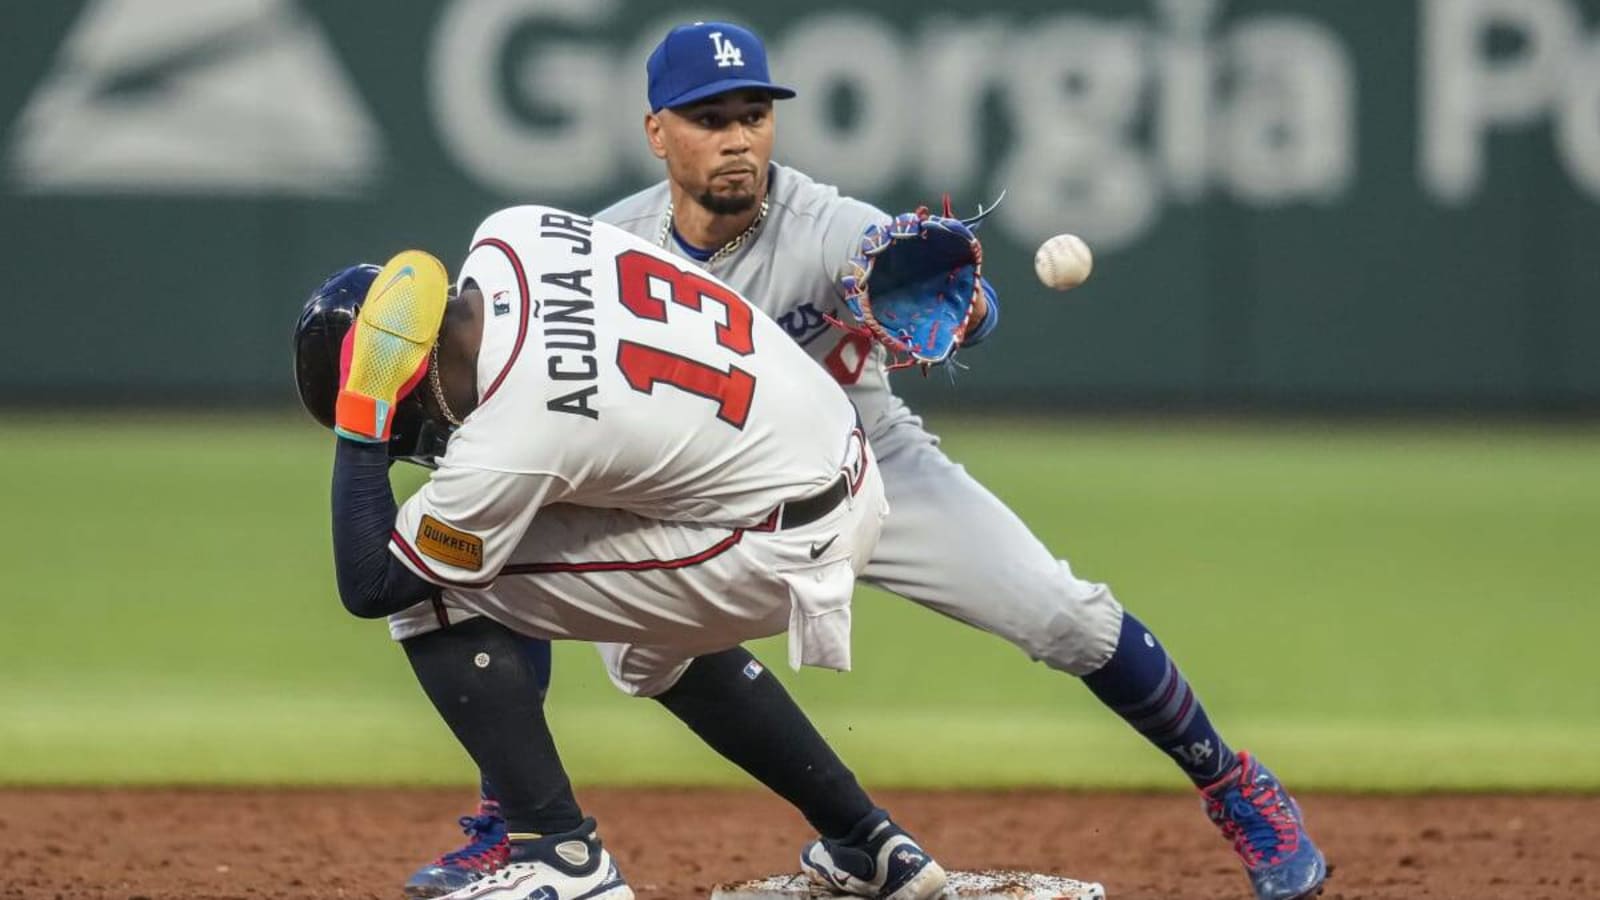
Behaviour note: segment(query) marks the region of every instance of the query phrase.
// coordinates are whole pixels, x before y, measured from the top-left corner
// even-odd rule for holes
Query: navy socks
[[[420,684],[438,712],[479,767],[484,779],[493,783],[493,794],[511,831],[544,834],[567,832],[584,820],[544,717],[540,678],[525,649],[524,638],[485,618],[475,618],[401,642]]]
[[[822,836],[844,835],[875,809],[855,777],[816,730],[775,677],[741,646],[696,658],[676,684],[656,699],[713,749],[796,807]]]
[[[548,692],[552,676],[552,646],[550,641],[523,635],[517,635],[522,644],[523,654],[532,668],[539,687],[540,696],[545,697]],[[499,813],[498,797],[488,778],[480,773],[480,801],[492,805],[493,812]]]
[[[1236,757],[1214,728],[1191,687],[1151,632],[1131,614],[1125,610],[1117,647],[1107,664],[1082,679],[1097,697],[1176,762],[1198,787],[1208,785],[1235,765]]]

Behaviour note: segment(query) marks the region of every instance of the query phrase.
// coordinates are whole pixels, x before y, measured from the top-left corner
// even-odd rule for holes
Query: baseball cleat
[[[506,862],[493,873],[444,896],[441,900],[633,900],[634,895],[595,833],[596,821],[588,817],[573,831],[511,841]]]
[[[925,900],[943,894],[947,881],[946,872],[905,831],[891,821],[887,813],[880,809],[867,816],[839,841],[823,838],[808,845],[801,853],[802,868],[811,880],[826,889],[881,900]]]
[[[465,846],[445,854],[415,872],[403,887],[404,895],[411,900],[429,900],[441,897],[468,886],[506,865],[510,847],[505,821],[500,816],[498,802],[485,798],[480,803],[477,816],[461,816],[459,823],[469,840]]]
[[[1238,764],[1228,773],[1201,791],[1206,812],[1242,859],[1258,900],[1299,900],[1320,894],[1329,872],[1324,858],[1307,833],[1299,807],[1274,775],[1247,752],[1238,752]]]

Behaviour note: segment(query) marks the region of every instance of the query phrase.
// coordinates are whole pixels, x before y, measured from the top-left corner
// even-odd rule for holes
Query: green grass
[[[1297,785],[1365,789],[1600,788],[1600,692],[1589,661],[1600,624],[1600,581],[1592,551],[1600,531],[1600,429],[1534,427],[1045,423],[936,421],[949,449],[1087,577],[1104,580],[1165,639],[1231,741],[1257,750]],[[36,423],[15,416],[0,420],[4,600],[0,604],[0,782],[463,783],[472,770],[431,711],[381,624],[346,617],[333,594],[326,514],[329,437],[294,418],[162,418]],[[865,589],[858,600],[855,673],[788,672],[777,644],[758,647],[866,781],[879,785],[1181,786],[1175,770],[1068,678],[1029,662],[1015,649],[888,595]],[[583,783],[744,783],[654,704],[617,695],[587,646],[559,647],[552,722],[574,776]]]

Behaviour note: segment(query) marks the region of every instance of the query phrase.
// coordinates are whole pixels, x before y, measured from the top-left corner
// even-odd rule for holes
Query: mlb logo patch
[[[743,669],[743,673],[747,679],[753,680],[760,676],[764,671],[763,665],[755,659],[751,659]]]
[[[510,302],[507,297],[508,291],[496,291],[492,299],[493,312],[496,317],[507,315],[510,311]]]

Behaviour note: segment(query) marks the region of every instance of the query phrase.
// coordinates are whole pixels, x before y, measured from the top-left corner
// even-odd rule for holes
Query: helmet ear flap
[[[343,343],[381,267],[363,263],[334,273],[313,292],[304,305],[294,331],[294,365],[297,391],[303,408],[322,426],[332,430],[340,380],[340,361]],[[451,429],[435,421],[422,401],[420,392],[412,392],[396,409],[388,450],[390,457],[432,467],[434,458],[442,454]]]
[[[444,455],[449,438],[455,429],[432,416],[415,392],[405,400],[405,407],[397,411],[389,448],[389,457],[427,468],[437,468],[437,458]]]

